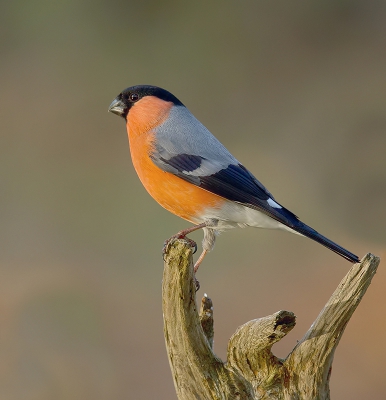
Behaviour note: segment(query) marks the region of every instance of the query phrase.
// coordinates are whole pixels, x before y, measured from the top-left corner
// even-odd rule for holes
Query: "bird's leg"
[[[205,257],[207,253],[209,253],[213,248],[215,243],[217,231],[213,228],[218,225],[218,220],[208,220],[206,223],[206,227],[203,228],[204,236],[202,243],[203,249],[202,253],[197,260],[194,266],[194,274],[195,278],[196,292],[200,286],[196,276],[198,269]]]
[[[208,250],[204,249],[199,257],[196,262],[194,266],[194,273],[196,274],[197,271],[204,258],[208,252]]]
[[[185,238],[186,235],[192,232],[203,228],[207,226],[206,222],[199,224],[186,229],[179,232],[175,235],[171,237],[173,238]]]
[[[196,292],[199,290],[200,286],[200,284],[196,277],[196,273],[199,267],[205,256],[208,252],[208,250],[204,249],[194,265],[194,277]]]
[[[195,241],[191,239],[186,237],[186,235],[190,233],[203,228],[206,227],[206,223],[203,223],[199,224],[183,230],[179,232],[171,238],[176,238],[183,239],[187,240],[193,249],[194,249],[193,254],[195,254],[197,250],[197,245]]]

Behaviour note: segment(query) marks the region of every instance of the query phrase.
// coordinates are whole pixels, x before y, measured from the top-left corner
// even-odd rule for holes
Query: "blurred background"
[[[124,88],[137,84],[154,84],[170,90],[263,182],[279,201],[320,232],[362,257],[368,252],[385,257],[386,183],[386,2],[380,0],[260,1],[75,1],[17,0],[1,4],[0,27],[1,252],[0,260],[0,399],[32,399],[176,399],[164,345],[161,302],[162,241],[190,225],[164,210],[149,197],[138,180],[130,160],[124,120],[106,112],[111,101]],[[225,360],[227,341],[241,323],[284,309],[297,314],[297,327],[273,349],[276,355],[284,358],[308,329],[351,265],[345,260],[312,241],[286,232],[251,229],[231,231],[221,236],[199,271],[200,297],[206,292],[213,299],[215,315],[215,352]],[[386,388],[384,376],[385,342],[385,295],[386,275],[382,266],[346,330],[335,355],[331,380],[332,399],[383,399]],[[202,232],[191,236],[200,243]]]

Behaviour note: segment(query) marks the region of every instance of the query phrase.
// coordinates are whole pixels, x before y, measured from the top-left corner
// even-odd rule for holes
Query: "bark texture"
[[[333,294],[313,324],[286,359],[280,359],[274,356],[271,351],[272,345],[284,337],[295,325],[295,315],[288,311],[279,311],[272,315],[250,321],[238,328],[229,341],[228,347],[227,362],[224,362],[213,353],[213,309],[212,302],[206,295],[202,300],[199,313],[196,304],[195,280],[193,272],[192,251],[188,242],[182,239],[176,239],[169,242],[165,251],[165,262],[163,280],[163,298],[164,332],[169,360],[177,395],[180,400],[200,399],[308,399],[329,399],[329,381],[334,352],[348,322],[370,284],[379,264],[379,258],[369,253],[358,264],[354,264]]]

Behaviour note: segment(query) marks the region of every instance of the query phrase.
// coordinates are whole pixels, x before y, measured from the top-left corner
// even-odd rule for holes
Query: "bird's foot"
[[[185,239],[193,250],[193,254],[195,254],[197,250],[197,246],[196,242],[191,239],[186,237],[186,235],[190,233],[200,229],[205,228],[207,224],[205,223],[200,223],[202,224],[195,225],[191,227],[181,231],[174,235],[170,238],[164,242],[163,251],[163,255],[165,254],[166,248],[169,242],[173,239]]]
[[[194,255],[197,251],[197,243],[193,240],[189,238],[185,235],[180,233],[176,233],[178,234],[174,235],[165,241],[163,246],[162,251],[164,262],[165,260],[165,254],[167,246],[172,240],[177,239],[183,239],[187,241],[189,246],[193,249],[193,253]]]
[[[166,248],[170,242],[171,241],[175,239],[183,239],[187,241],[189,245],[193,250],[193,254],[195,254],[197,250],[197,246],[196,242],[182,234],[178,233],[179,234],[174,235],[165,241],[162,249],[163,259],[165,261]],[[195,274],[196,268],[194,271],[194,277],[195,291],[197,292],[200,288],[200,284],[196,277],[195,278]]]

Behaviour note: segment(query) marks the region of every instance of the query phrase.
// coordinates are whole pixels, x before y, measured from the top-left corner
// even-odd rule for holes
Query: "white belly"
[[[226,201],[221,208],[208,208],[197,223],[201,223],[211,219],[218,220],[218,223],[215,229],[219,231],[239,227],[244,228],[250,226],[259,228],[276,229],[280,229],[292,232],[298,234],[297,232],[292,229],[261,212],[256,210],[231,201]]]

